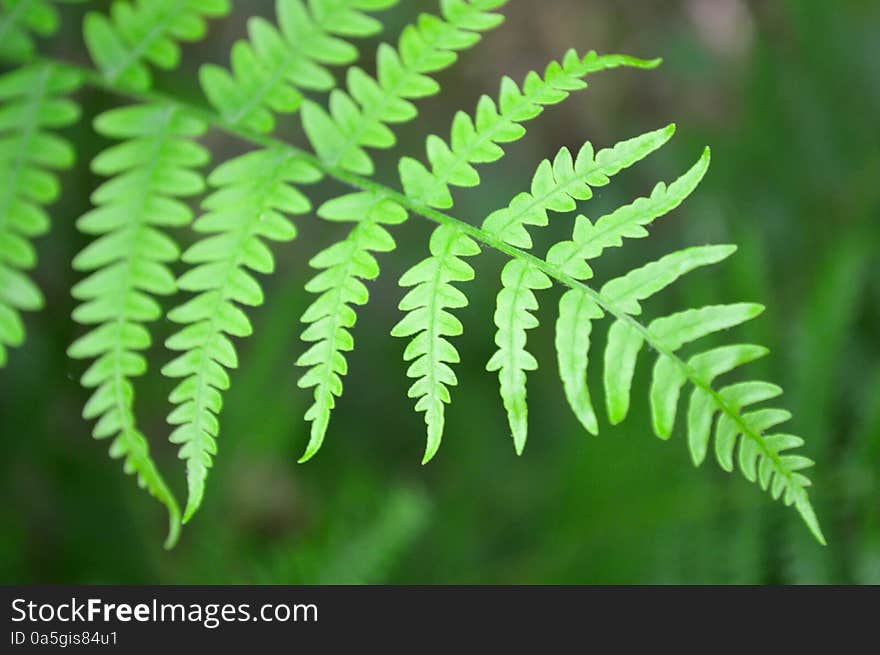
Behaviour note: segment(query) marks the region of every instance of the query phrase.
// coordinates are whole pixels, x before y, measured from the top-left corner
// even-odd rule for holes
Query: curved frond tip
[[[238,355],[232,339],[249,337],[254,332],[246,310],[264,303],[263,291],[254,273],[266,275],[274,271],[275,259],[265,242],[286,242],[296,238],[296,228],[288,217],[308,213],[312,205],[297,186],[317,182],[322,176],[311,164],[282,149],[251,152],[225,163],[211,174],[209,181],[214,190],[202,204],[204,212],[194,224],[194,230],[205,236],[183,253],[182,260],[191,266],[177,281],[179,289],[194,294],[189,300],[169,313],[167,318],[181,326],[181,330],[167,340],[165,347],[180,354],[162,369],[163,374],[181,381],[169,397],[175,408],[167,419],[175,428],[169,440],[180,445],[180,457],[187,462],[188,500],[183,521],[188,522],[201,504],[212,459],[216,452],[223,393],[231,384],[227,370],[238,367]]]
[[[104,136],[121,141],[97,156],[92,165],[94,172],[110,177],[91,197],[96,207],[78,220],[77,228],[95,238],[74,260],[74,267],[88,276],[74,287],[73,296],[81,302],[72,315],[75,321],[91,328],[68,349],[70,357],[95,361],[82,377],[82,386],[94,390],[83,411],[84,418],[98,420],[93,431],[95,439],[111,439],[110,456],[124,459],[125,471],[137,476],[139,484],[167,507],[173,524],[180,522],[178,505],[150,456],[147,441],[135,424],[133,379],[146,373],[147,361],[142,353],[151,346],[151,336],[145,325],[159,319],[163,312],[155,297],[173,295],[177,287],[168,265],[178,259],[180,252],[174,241],[165,233],[168,228],[188,226],[192,212],[180,199],[200,193],[205,185],[197,169],[210,159],[207,151],[192,140],[205,132],[206,126],[171,106],[157,104],[132,106],[103,113],[95,122],[96,130]]]

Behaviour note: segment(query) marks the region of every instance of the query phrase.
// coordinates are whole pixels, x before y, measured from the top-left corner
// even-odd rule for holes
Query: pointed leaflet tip
[[[167,505],[168,511],[169,526],[167,538],[164,543],[165,550],[172,550],[176,545],[179,539],[181,530],[181,523],[179,509],[175,501],[171,503]]]
[[[426,450],[421,464],[424,466],[431,462],[439,450],[442,440],[444,424],[441,412],[440,416],[439,423],[431,420],[430,411],[426,416],[428,430]]]
[[[428,446],[422,460],[421,465],[424,466],[428,465],[433,459],[436,455],[439,449],[439,444],[434,447]]]
[[[795,507],[801,516],[810,531],[819,543],[823,546],[827,546],[827,542],[821,529],[818,519],[806,493],[801,490],[800,496],[795,503]]]
[[[585,59],[589,60],[591,56],[600,64],[601,68],[609,69],[623,66],[645,70],[653,70],[659,67],[663,62],[663,58],[658,58],[647,60],[627,55],[615,54],[602,55],[598,56],[591,52]]]
[[[311,461],[321,448],[324,440],[329,422],[329,411],[321,416],[313,420],[311,429],[310,440],[305,452],[297,463],[304,464]]]
[[[312,460],[320,449],[320,445],[314,445],[311,441],[304,454],[300,458],[297,462],[299,464],[305,464]]]
[[[181,524],[186,525],[192,519],[200,507],[204,491],[204,485],[201,490],[191,493],[184,511],[183,518]]]

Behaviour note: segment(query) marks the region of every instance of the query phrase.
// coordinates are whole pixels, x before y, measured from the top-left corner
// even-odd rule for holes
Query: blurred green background
[[[874,0],[676,0],[511,0],[506,24],[441,78],[446,94],[423,105],[420,120],[402,130],[399,148],[383,158],[382,179],[392,181],[394,158],[422,152],[425,133],[446,131],[457,108],[472,110],[480,93],[494,94],[503,73],[520,79],[572,47],[666,59],[659,72],[616,71],[593,77],[591,88],[546,113],[500,164],[482,170],[483,186],[458,195],[455,214],[475,223],[526,187],[537,163],[564,145],[577,149],[586,138],[601,147],[674,121],[680,128],[672,144],[598,194],[583,210],[591,218],[649,191],[657,180],[672,180],[697,159],[704,144],[713,146],[713,167],[702,187],[684,207],[655,225],[650,240],[631,242],[599,263],[596,274],[603,280],[673,249],[710,242],[741,244],[739,254],[722,268],[690,278],[647,308],[652,316],[693,305],[746,300],[768,304],[766,315],[734,336],[771,346],[774,354],[751,371],[786,387],[785,405],[796,414],[790,430],[806,437],[805,453],[816,460],[813,498],[831,545],[819,547],[796,516],[738,475],[723,474],[714,463],[692,468],[681,425],[669,444],[652,437],[647,402],[648,358],[641,359],[633,413],[622,427],[603,426],[598,439],[584,434],[566,405],[554,366],[553,331],[556,291],[547,293],[530,344],[543,367],[529,378],[531,438],[523,458],[515,457],[494,376],[483,369],[493,349],[492,309],[503,258],[489,252],[475,261],[479,279],[468,287],[472,305],[460,314],[467,332],[457,343],[464,359],[440,455],[423,469],[424,423],[408,399],[402,343],[387,334],[398,319],[398,275],[425,256],[430,226],[417,218],[398,230],[399,250],[382,258],[383,276],[373,287],[373,303],[361,312],[349,375],[323,451],[310,465],[296,465],[307,439],[307,393],[297,390],[300,316],[310,300],[303,290],[310,256],[342,235],[334,227],[308,218],[300,221],[301,239],[278,250],[280,271],[266,282],[268,303],[255,314],[256,337],[241,344],[242,366],[227,397],[218,457],[203,509],[172,553],[163,552],[163,510],[122,473],[79,415],[86,394],[76,383],[82,367],[64,357],[73,337],[70,260],[84,243],[73,227],[96,183],[86,164],[105,145],[85,123],[70,133],[82,153],[78,168],[65,178],[63,200],[55,208],[53,234],[40,242],[39,282],[50,300],[46,312],[28,317],[29,340],[0,375],[0,583],[880,583],[880,277],[876,271],[880,237],[880,4]],[[160,77],[161,89],[197,99],[194,77],[200,62],[226,63],[230,44],[244,35],[247,15],[273,16],[271,1],[242,1],[206,42],[185,48],[187,64],[177,73]],[[138,411],[160,465],[180,493],[185,482],[164,422],[171,383],[156,373],[168,355],[157,347],[150,376],[140,382]],[[45,50],[85,64],[78,23],[83,8],[65,9],[65,32]],[[420,11],[437,11],[434,0],[405,1],[385,15],[389,40]],[[538,249],[570,233],[571,218],[558,216],[538,239]],[[80,95],[88,117],[120,101],[115,98],[89,90]],[[206,140],[219,160],[241,151],[243,145],[213,133]],[[296,117],[281,121],[283,134],[300,141]],[[328,184],[317,193],[326,198],[342,189]],[[600,365],[595,365],[590,380],[598,392]],[[368,67],[377,42],[363,47]],[[594,343],[596,363],[607,326]],[[160,345],[169,325],[154,330]]]

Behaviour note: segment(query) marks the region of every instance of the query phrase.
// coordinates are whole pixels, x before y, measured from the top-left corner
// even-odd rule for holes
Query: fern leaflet
[[[515,142],[526,134],[521,124],[541,114],[546,106],[561,103],[574,91],[587,88],[582,78],[594,72],[624,65],[648,69],[657,64],[618,55],[599,56],[594,51],[582,58],[570,50],[562,62],[549,63],[543,78],[536,73],[527,74],[522,92],[511,78],[503,78],[498,104],[486,95],[479,101],[475,119],[460,111],[453,120],[451,146],[434,134],[428,138],[427,149],[432,171],[413,158],[403,158],[400,163],[400,175],[407,197],[431,207],[446,208],[453,206],[449,185],[465,187],[478,185],[481,178],[472,164],[496,162],[506,153],[498,144]],[[420,357],[408,372],[411,377],[423,376],[410,392],[420,398],[427,388],[429,394],[416,406],[419,411],[427,408],[428,442],[425,463],[432,459],[440,445],[444,423],[443,404],[451,402],[447,385],[455,385],[455,378],[449,364],[457,363],[459,356],[453,345],[441,337],[460,335],[460,324],[445,310],[467,306],[462,293],[447,283],[452,280],[462,282],[472,280],[473,270],[454,256],[448,260],[449,254],[464,256],[478,254],[469,248],[474,241],[462,233],[452,238],[446,225],[435,230],[431,243],[432,257],[410,271],[400,283],[404,286],[421,267],[436,268],[441,276],[451,274],[451,278],[432,289],[451,298],[441,298],[440,312],[432,304],[430,311],[415,311],[405,299],[400,309],[411,312],[391,334],[404,337],[418,335],[406,353]],[[525,412],[524,393],[515,390],[522,384],[522,371],[534,365],[523,349],[524,326],[532,322],[527,314],[534,301],[527,293],[519,301],[515,295],[526,292],[526,282],[544,286],[543,274],[518,266],[517,270],[504,278],[519,284],[516,294],[502,294],[507,309],[515,313],[514,317],[496,316],[505,329],[497,340],[513,361],[505,363],[500,357],[489,362],[492,370],[501,370],[502,393],[509,408],[518,449],[524,444],[521,415]],[[542,201],[549,210],[554,202],[541,189],[540,201],[530,208],[533,212]],[[452,268],[465,266],[470,273],[459,279]],[[455,252],[456,238],[463,243],[460,254]],[[529,221],[528,212],[523,212],[522,222]],[[442,244],[452,244],[448,253]],[[441,305],[451,299],[453,304]]]
[[[462,335],[463,325],[447,310],[466,307],[468,303],[466,296],[451,283],[472,281],[475,272],[462,258],[478,255],[481,250],[474,240],[454,228],[442,226],[433,233],[430,245],[431,257],[413,268],[400,279],[400,286],[413,288],[400,303],[400,309],[408,313],[392,331],[392,336],[412,339],[405,352],[404,359],[412,362],[406,375],[417,380],[409,391],[410,397],[418,399],[416,410],[424,413],[428,431],[427,445],[423,463],[428,463],[438,451],[443,435],[445,406],[452,401],[447,387],[457,385],[457,379],[450,365],[460,361],[459,354],[447,338]]]
[[[373,163],[364,147],[387,148],[395,144],[395,136],[386,124],[400,124],[413,120],[419,111],[411,101],[436,94],[440,87],[429,75],[451,66],[457,59],[456,52],[474,46],[480,39],[480,33],[498,26],[504,18],[489,11],[503,5],[506,0],[455,1],[442,3],[442,19],[426,14],[420,16],[417,23],[403,28],[397,51],[385,43],[378,48],[376,80],[356,66],[347,71],[349,94],[337,89],[331,94],[330,114],[313,101],[306,101],[303,107],[303,124],[313,146],[324,164],[354,172],[373,172]],[[406,211],[380,193],[366,193],[341,197],[326,204],[318,213],[330,220],[364,221],[342,242],[324,252],[312,263],[320,266],[333,262],[331,270],[320,275],[311,285],[323,296],[304,314],[303,321],[312,324],[302,338],[315,344],[298,361],[299,365],[310,367],[299,383],[302,387],[315,387],[315,402],[305,416],[312,424],[309,444],[301,461],[306,461],[315,455],[322,445],[336,397],[342,394],[342,376],[347,370],[344,353],[354,347],[350,331],[357,319],[353,305],[367,303],[369,293],[355,280],[376,278],[379,273],[378,264],[368,251],[380,252],[395,248],[393,239],[380,224],[394,225],[406,220]],[[341,253],[347,253],[354,261],[335,261]]]
[[[540,322],[530,313],[539,307],[535,291],[550,288],[553,282],[547,275],[528,262],[514,260],[507,264],[502,273],[503,290],[498,295],[495,322],[499,329],[494,340],[499,349],[487,364],[487,371],[499,371],[500,388],[517,453],[521,455],[524,451],[527,433],[526,372],[538,369],[538,361],[526,350],[527,330],[537,328]]]
[[[334,76],[325,66],[352,64],[358,57],[357,49],[343,37],[368,37],[382,30],[381,23],[363,12],[379,11],[394,5],[399,0],[308,0],[276,0],[276,11],[279,29],[260,17],[251,18],[248,25],[251,41],[240,41],[233,47],[231,57],[232,72],[215,65],[205,65],[201,71],[202,85],[210,101],[229,124],[242,126],[260,133],[272,132],[275,124],[274,113],[293,113],[299,109],[303,101],[302,90],[329,91],[335,86]]]
[[[115,0],[109,17],[97,12],[90,12],[83,23],[85,39],[93,59],[107,81],[139,91],[148,90],[152,85],[152,77],[148,63],[158,68],[168,70],[176,68],[180,61],[180,49],[178,42],[200,41],[205,36],[207,29],[205,19],[225,16],[230,10],[230,0]]]
[[[51,171],[70,167],[75,159],[71,144],[51,131],[73,124],[79,118],[79,107],[65,96],[80,87],[81,78],[78,74],[61,69],[51,64],[34,64],[0,76],[0,176],[4,180],[0,195],[0,368],[7,362],[7,348],[20,346],[25,338],[25,329],[19,312],[40,310],[44,304],[43,294],[25,272],[36,265],[36,253],[29,240],[48,232],[50,224],[49,218],[43,207],[55,201],[60,191],[58,179]]]
[[[99,134],[124,141],[103,152],[92,162],[94,172],[113,177],[92,194],[96,208],[82,217],[77,224],[82,232],[98,237],[74,259],[74,268],[90,274],[72,290],[81,303],[72,315],[78,323],[96,327],[69,348],[71,358],[96,360],[82,378],[82,384],[94,391],[84,410],[84,418],[98,420],[93,433],[96,439],[112,439],[111,456],[125,459],[125,471],[136,474],[141,485],[168,507],[171,524],[170,542],[175,541],[179,520],[178,506],[149,455],[146,439],[137,429],[134,416],[134,392],[131,379],[145,374],[148,363],[141,353],[151,345],[150,334],[143,324],[159,320],[164,312],[153,297],[173,295],[177,288],[168,264],[179,259],[179,249],[162,229],[189,225],[192,211],[176,198],[200,194],[204,185],[201,175],[193,170],[209,161],[208,151],[190,140],[203,134],[206,126],[173,107],[162,105],[137,105],[105,112],[95,122]]]
[[[600,56],[593,51],[582,58],[573,50],[567,53],[562,63],[554,62],[548,65],[543,77],[532,71],[527,75],[521,89],[510,77],[502,79],[499,103],[484,95],[478,103],[474,119],[464,112],[459,112],[453,120],[450,143],[435,135],[429,136],[427,142],[427,154],[431,169],[413,158],[405,157],[400,162],[400,178],[407,197],[432,208],[447,209],[454,205],[449,186],[472,187],[479,184],[481,178],[472,165],[492,163],[504,157],[504,151],[499,144],[507,144],[521,139],[526,131],[522,124],[539,116],[546,107],[562,102],[574,91],[586,88],[587,84],[581,79],[592,73],[621,66],[653,68],[660,62],[648,62],[618,55]]]
[[[402,32],[397,51],[386,43],[380,46],[377,56],[377,74],[375,79],[358,67],[352,67],[347,74],[348,92],[336,88],[331,94],[329,114],[315,102],[306,102],[303,107],[303,124],[316,153],[328,165],[341,167],[352,172],[370,175],[374,170],[373,162],[363,148],[391,148],[397,141],[387,124],[408,122],[416,117],[417,111],[411,100],[437,95],[441,87],[428,75],[444,70],[457,61],[457,51],[473,47],[480,39],[480,33],[495,28],[503,22],[503,16],[490,12],[505,4],[508,0],[455,0],[442,3],[442,18],[422,13],[417,23],[406,27]]]
[[[52,35],[59,29],[60,17],[55,4],[77,4],[85,0],[0,0],[0,57],[18,61],[25,61],[34,56],[36,49],[34,36],[47,37]]]
[[[620,171],[633,165],[664,145],[674,135],[673,125],[596,153],[590,143],[584,144],[575,159],[567,148],[560,150],[553,162],[546,160],[537,168],[530,190],[515,197],[508,207],[494,212],[484,221],[483,230],[514,247],[532,249],[532,240],[526,226],[545,227],[549,222],[548,212],[569,213],[577,209],[577,201],[588,201],[593,195],[592,188],[604,186]],[[522,455],[527,437],[526,372],[537,369],[538,363],[526,349],[527,331],[539,325],[528,311],[539,308],[534,292],[551,286],[551,280],[532,264],[515,259],[507,264],[502,274],[503,289],[498,297],[495,321],[498,328],[496,343],[499,348],[488,364],[488,371],[499,371],[501,393],[517,452]],[[557,344],[560,348],[560,371],[567,397],[578,418],[591,433],[597,433],[598,428],[586,385],[579,383],[577,367],[584,357],[582,345],[577,353],[571,349],[585,338],[568,332],[578,330],[583,323],[582,313],[592,311],[589,305],[570,299],[561,304],[567,314],[560,314],[563,341]]]
[[[301,462],[308,461],[319,451],[324,439],[335,400],[342,392],[342,377],[348,372],[344,353],[353,350],[354,342],[350,331],[358,319],[353,307],[367,304],[370,293],[361,281],[375,279],[379,273],[378,263],[371,253],[392,251],[397,245],[385,226],[397,225],[407,220],[407,212],[396,203],[379,194],[359,193],[335,199],[322,206],[318,215],[327,220],[357,223],[345,240],[323,251],[312,260],[311,265],[322,271],[306,287],[308,292],[320,294],[303,315],[302,321],[310,325],[301,336],[305,342],[313,344],[297,361],[297,365],[309,368],[298,384],[303,388],[314,388],[314,403],[304,417],[312,423],[310,440]]]
[[[188,498],[183,520],[188,521],[201,504],[217,444],[222,395],[239,360],[232,339],[253,332],[245,309],[263,303],[263,292],[254,274],[272,273],[275,259],[264,241],[285,242],[297,236],[289,217],[310,212],[311,202],[299,188],[329,175],[354,190],[319,207],[322,219],[355,224],[346,237],[311,260],[318,273],[306,288],[318,296],[305,313],[303,340],[310,345],[297,363],[307,369],[299,385],[313,391],[310,440],[302,462],[319,451],[348,366],[357,309],[370,299],[366,284],[380,272],[375,255],[397,246],[388,229],[415,213],[438,224],[429,242],[430,256],[402,276],[404,316],[392,334],[410,340],[404,354],[417,411],[424,412],[428,435],[424,463],[437,455],[459,355],[452,341],[464,328],[452,312],[469,304],[459,285],[475,278],[467,259],[489,247],[508,255],[495,310],[497,351],[486,366],[497,375],[517,453],[527,441],[527,373],[539,365],[527,348],[529,331],[538,328],[539,292],[557,283],[565,287],[554,328],[557,361],[566,399],[588,433],[600,428],[587,380],[593,331],[601,319],[611,318],[602,371],[609,422],[625,420],[641,351],[647,346],[655,353],[649,398],[654,433],[665,441],[673,436],[682,395],[689,384],[687,435],[692,461],[699,466],[711,449],[724,471],[738,467],[746,478],[796,508],[819,542],[825,542],[808,497],[810,459],[791,452],[804,441],[778,430],[790,413],[763,404],[780,396],[781,388],[764,381],[718,381],[768,353],[754,344],[699,348],[703,341],[756,318],[764,308],[748,303],[691,308],[643,323],[643,306],[686,274],[727,260],[734,246],[702,246],[680,250],[611,280],[597,291],[590,285],[594,262],[608,249],[647,235],[649,225],[677,208],[696,188],[709,168],[709,150],[681,178],[594,221],[577,214],[571,238],[552,245],[544,259],[534,255],[531,229],[547,226],[550,214],[572,214],[613,176],[650,155],[672,138],[673,126],[597,151],[588,143],[575,155],[565,148],[538,166],[530,188],[476,227],[439,211],[453,207],[452,188],[479,185],[478,165],[496,162],[525,132],[524,124],[586,85],[586,75],[619,66],[652,68],[660,62],[571,51],[540,74],[530,73],[520,85],[504,77],[498,101],[482,96],[473,115],[456,114],[448,141],[434,134],[426,140],[427,164],[405,156],[397,167],[404,194],[365,178],[376,166],[368,150],[391,148],[396,140],[392,127],[417,117],[416,101],[439,93],[434,76],[504,20],[495,12],[506,0],[441,0],[439,16],[423,14],[392,45],[379,46],[374,77],[356,65],[347,70],[345,90],[336,84],[332,67],[354,65],[358,54],[352,39],[376,35],[383,25],[370,14],[395,5],[397,0],[276,0],[277,27],[261,17],[248,22],[249,40],[234,44],[230,71],[210,64],[201,68],[202,87],[216,114],[151,91],[154,69],[172,69],[180,62],[180,44],[203,37],[207,19],[228,14],[229,0],[115,0],[109,16],[89,12],[84,25],[86,43],[98,71],[33,61],[0,79],[0,169],[7,183],[0,195],[0,360],[25,337],[19,312],[39,308],[43,297],[24,273],[36,262],[29,240],[48,229],[45,209],[59,191],[53,171],[71,164],[71,147],[51,131],[75,123],[79,110],[66,97],[84,81],[138,100],[138,104],[104,113],[94,123],[100,135],[120,141],[95,158],[92,170],[109,178],[93,195],[94,209],[77,221],[80,230],[96,238],[73,261],[86,276],[72,291],[80,302],[73,317],[91,330],[69,347],[72,358],[93,360],[82,381],[92,392],[83,416],[95,420],[94,437],[113,440],[110,451],[169,512],[169,545],[176,539],[181,516],[175,498],[158,471],[135,421],[133,380],[147,372],[148,324],[164,316],[157,298],[183,290],[194,295],[167,315],[182,327],[166,344],[176,357],[162,371],[176,381],[169,420],[187,470]],[[0,56],[17,61],[34,59],[35,38],[55,31],[59,14],[49,0],[0,0]],[[189,226],[193,214],[183,199],[202,194],[205,184],[198,170],[209,161],[208,151],[195,141],[210,127],[217,127],[260,148],[222,164],[208,177],[213,188],[193,229],[204,236],[182,255],[166,229]],[[315,156],[270,137],[277,115],[300,111]],[[305,96],[309,92],[330,92],[327,110]],[[191,267],[176,281],[169,266],[181,259]]]
[[[221,392],[229,387],[230,381],[225,369],[237,368],[238,360],[235,348],[229,337],[246,337],[252,334],[252,324],[239,306],[254,307],[262,304],[264,298],[259,284],[247,270],[267,274],[274,272],[274,258],[262,240],[285,242],[296,237],[296,228],[283,214],[300,215],[310,212],[311,203],[293,184],[315,183],[322,176],[314,167],[285,151],[268,149],[253,152],[227,162],[213,172],[208,181],[217,189],[202,203],[206,213],[195,222],[194,231],[208,235],[184,252],[182,259],[193,267],[178,280],[178,288],[198,295],[168,314],[169,320],[186,326],[166,342],[167,348],[183,353],[162,369],[165,376],[182,379],[169,398],[176,407],[167,420],[176,427],[170,441],[181,445],[180,457],[187,461],[188,499],[183,521],[188,521],[201,504],[219,429],[218,416],[222,407]]]

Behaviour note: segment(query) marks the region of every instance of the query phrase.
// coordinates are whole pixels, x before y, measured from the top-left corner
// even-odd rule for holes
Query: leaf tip
[[[180,520],[180,524],[185,525],[189,523],[199,509],[200,502],[193,498],[190,498],[187,503],[182,520]]]
[[[320,446],[310,443],[305,452],[297,461],[298,464],[305,464],[312,460],[316,455],[320,448]]]
[[[168,534],[164,543],[164,549],[167,551],[173,550],[179,540],[182,524],[187,522],[191,515],[185,517],[181,523],[178,507],[174,506],[169,506],[168,510],[169,516],[169,523]]]
[[[436,448],[432,450],[430,448],[426,450],[421,463],[422,466],[426,466],[431,463],[435,456],[436,456],[437,450]]]
[[[739,249],[738,245],[732,244],[724,244],[717,247],[720,258],[722,261],[727,259],[733,256]]]

